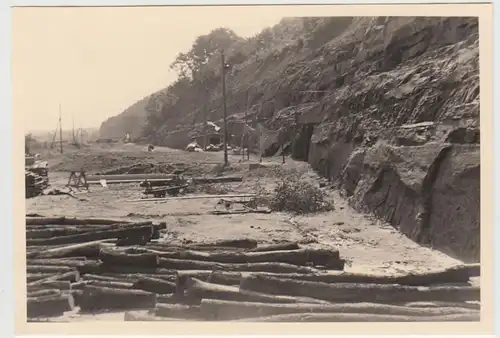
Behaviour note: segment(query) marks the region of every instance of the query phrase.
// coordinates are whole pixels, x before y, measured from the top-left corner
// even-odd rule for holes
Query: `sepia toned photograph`
[[[478,16],[393,16],[339,15],[321,10],[309,15],[297,5],[295,11],[267,10],[265,6],[229,7],[167,7],[14,8],[13,13],[13,105],[24,135],[25,180],[23,246],[16,254],[25,256],[24,312],[28,323],[36,323],[167,322],[262,322],[285,323],[310,322],[480,322],[482,318],[481,267],[481,153],[480,21]]]

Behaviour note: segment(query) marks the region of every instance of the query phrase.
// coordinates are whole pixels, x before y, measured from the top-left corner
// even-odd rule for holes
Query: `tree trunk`
[[[57,289],[65,291],[66,290],[70,290],[71,288],[71,283],[68,281],[46,281],[46,282],[39,284],[33,285],[29,285],[27,286],[27,290],[28,292],[32,292],[41,290],[46,289]]]
[[[405,286],[388,284],[370,284],[340,283],[332,284],[304,281],[299,281],[291,279],[283,279],[258,275],[253,275],[242,278],[240,289],[256,291],[266,293],[308,297],[335,302],[374,302],[391,303],[421,301],[467,301],[480,299],[480,289],[476,287],[465,286],[461,287],[452,286],[426,287]]]
[[[66,217],[26,217],[26,225],[87,225],[108,225],[112,224],[121,223],[125,224],[131,222],[118,220],[100,219],[82,219]]]
[[[303,303],[289,304],[227,301],[210,299],[204,299],[201,303],[200,311],[205,318],[213,320],[229,320],[249,318],[253,318],[296,313],[334,313],[377,314],[403,316],[437,316],[455,314],[468,314],[475,313],[478,311],[464,308],[429,308],[423,309],[371,303],[345,304],[307,304]]]
[[[167,304],[163,303],[160,303],[155,305],[155,315],[159,317],[177,318],[186,319],[192,319],[197,320],[201,319],[200,314],[200,307],[196,305]]]
[[[98,231],[106,231],[111,230],[124,229],[128,227],[149,226],[153,226],[153,224],[150,220],[145,222],[125,223],[117,223],[106,225],[90,225],[92,226],[82,225],[77,227],[73,226],[61,226],[49,228],[42,229],[30,230],[26,232],[26,239],[40,239],[58,237],[74,236],[75,235],[85,234]]]
[[[72,271],[76,270],[74,268],[66,266],[55,266],[35,265],[27,265],[27,273],[54,273],[52,274],[63,273]]]
[[[138,290],[115,289],[111,288],[101,287],[87,285],[83,290],[83,293],[80,298],[80,311],[89,312],[108,310],[140,309],[154,308],[156,301],[156,294]]]
[[[275,303],[309,303],[324,304],[328,302],[315,299],[302,297],[279,296],[244,290],[241,290],[237,287],[214,284],[191,278],[186,282],[184,294],[187,298],[200,301],[205,298],[214,299],[234,301],[260,302]]]
[[[28,273],[27,276],[27,283],[33,282],[38,280],[53,276],[53,273]]]
[[[378,314],[333,313],[318,313],[308,314],[304,313],[298,314],[290,314],[256,318],[239,320],[234,320],[236,321],[249,322],[247,321],[256,322],[332,322],[449,322],[465,322],[480,321],[480,315],[479,311],[474,313],[458,314],[435,316],[398,316]]]
[[[385,276],[343,272],[334,274],[333,273],[313,275],[309,274],[291,274],[283,278],[291,279],[327,283],[360,283],[383,284],[396,284],[414,286],[423,286],[437,284],[452,284],[468,283],[470,278],[476,274],[475,267],[466,266],[458,266],[439,271],[403,275],[399,276]],[[262,276],[269,276],[263,273]]]
[[[258,271],[262,272],[305,273],[314,273],[318,271],[312,268],[282,263],[258,263],[236,264],[231,264],[212,262],[176,259],[160,258],[160,267],[177,270],[212,270],[235,271]]]
[[[105,240],[91,241],[89,242],[77,244],[66,245],[51,249],[46,250],[42,250],[38,252],[32,252],[28,258],[61,258],[78,257],[83,256],[89,258],[99,258],[99,252],[102,246],[105,246],[109,239]]]
[[[61,290],[57,289],[42,289],[40,290],[32,291],[27,293],[27,297],[30,298],[35,298],[47,296],[57,296],[62,294]]]
[[[271,262],[292,264],[298,266],[305,266],[311,263],[314,265],[320,265],[328,267],[337,267],[340,259],[338,250],[333,251],[318,249],[300,249],[298,250],[288,250],[265,252],[227,252],[211,253],[187,250],[183,251],[159,254],[161,258],[181,259],[195,261],[202,261],[222,263],[232,263],[236,264],[247,263],[266,263]]]
[[[114,274],[146,274],[151,275],[155,274],[162,275],[175,275],[175,270],[169,269],[148,267],[132,266],[117,265],[113,265],[102,263],[96,262],[91,264],[86,264],[78,269],[82,275],[89,274],[99,274],[97,275],[113,273]]]
[[[241,273],[237,272],[212,271],[208,277],[207,282],[215,284],[226,285],[239,285],[241,281],[242,275]]]
[[[126,238],[148,236],[151,238],[152,232],[152,225],[142,225],[140,226],[128,226],[122,229],[117,229],[97,231],[89,232],[81,234],[65,236],[61,236],[52,238],[32,239],[28,239],[26,244],[29,246],[32,245],[54,245],[61,244],[82,243],[106,239],[117,238]]]
[[[176,272],[168,270],[169,274],[161,274],[153,273],[149,274],[139,273],[129,273],[131,274],[125,273],[105,273],[98,276],[104,278],[113,278],[120,281],[136,282],[138,280],[143,277],[147,277],[164,280],[172,282],[175,282],[176,278]]]
[[[85,280],[83,281],[79,281],[81,282],[71,284],[71,288],[73,289],[80,290],[84,290],[87,286],[100,287],[115,289],[132,289],[133,285],[134,284],[129,282],[109,281],[89,280]]]
[[[199,243],[193,244],[199,247],[230,247],[244,249],[253,249],[257,247],[257,241],[252,239],[244,238],[242,239],[237,239],[221,240],[213,242]]]
[[[210,246],[186,245],[175,245],[163,243],[155,242],[150,242],[146,244],[145,248],[133,248],[139,252],[145,252],[148,250],[159,253],[169,253],[176,252],[184,250],[193,250],[205,252],[212,252],[217,251],[228,252],[239,252],[249,250],[247,249],[238,248],[232,247]]]
[[[42,285],[45,283],[56,281],[61,281],[76,282],[80,279],[80,275],[78,271],[70,271],[64,273],[53,275],[46,278],[31,282],[27,284],[28,287],[40,285]]]
[[[27,265],[49,266],[55,266],[76,267],[80,266],[86,262],[83,260],[76,260],[72,258],[70,259],[28,259],[27,261]]]
[[[185,296],[185,295],[177,293],[172,293],[174,294],[166,294],[162,295],[162,294],[157,295],[157,302],[156,304],[162,303],[163,304],[172,304],[193,305],[200,305],[200,300],[198,299],[193,299]]]
[[[110,265],[138,266],[143,267],[157,267],[159,263],[159,259],[158,255],[151,253],[135,254],[131,254],[115,250],[107,249],[101,249],[99,255],[100,260],[104,263]]]
[[[209,277],[212,272],[210,271],[182,271],[182,270],[176,272],[176,289],[178,294],[183,294],[186,286],[186,283],[192,278],[193,278],[204,281],[208,280]]]
[[[250,252],[268,252],[273,251],[292,250],[296,250],[300,249],[300,248],[297,242],[289,242],[285,243],[282,243],[266,245],[260,245],[254,249],[251,249]]]
[[[27,301],[27,318],[44,317],[51,317],[63,315],[62,314],[67,311],[71,311],[74,307],[74,300],[71,294],[62,294],[58,295],[28,298]]]
[[[145,276],[140,278],[133,284],[133,288],[136,289],[151,292],[158,294],[167,294],[172,293],[176,291],[176,283],[170,282],[162,279],[147,277]]]

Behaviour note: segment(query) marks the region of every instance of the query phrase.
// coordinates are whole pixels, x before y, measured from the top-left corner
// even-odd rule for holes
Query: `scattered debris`
[[[26,198],[31,198],[43,194],[43,190],[49,186],[48,169],[47,162],[43,161],[36,161],[34,156],[32,157],[26,157],[25,174],[25,190]]]

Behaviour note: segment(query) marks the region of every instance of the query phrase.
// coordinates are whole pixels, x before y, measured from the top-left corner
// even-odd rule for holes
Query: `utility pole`
[[[224,51],[221,51],[221,64],[222,68],[221,73],[222,86],[223,102],[223,108],[224,130],[224,142],[223,140],[224,146],[224,162],[226,166],[228,163],[228,159],[227,144],[228,140],[227,119],[227,115],[226,94],[225,73],[226,66],[225,62]]]
[[[61,104],[59,104],[59,130],[60,148],[60,152],[62,155],[63,151],[62,134],[62,126],[61,109]]]

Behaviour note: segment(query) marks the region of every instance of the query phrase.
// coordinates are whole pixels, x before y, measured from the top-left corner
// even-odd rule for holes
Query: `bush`
[[[333,201],[329,200],[326,192],[313,183],[302,179],[298,176],[294,175],[280,178],[275,188],[268,201],[269,208],[274,211],[286,211],[301,214],[320,212],[333,210]]]

